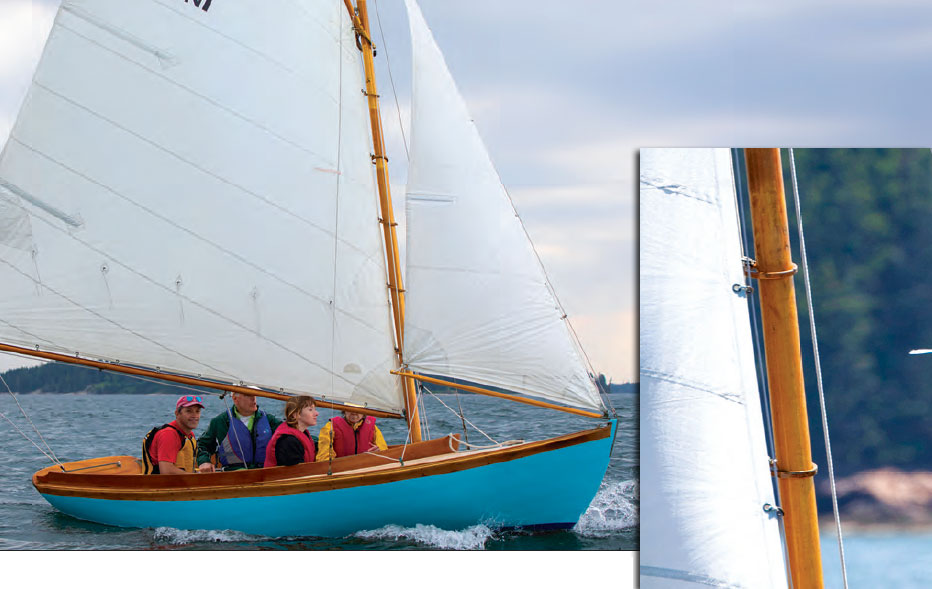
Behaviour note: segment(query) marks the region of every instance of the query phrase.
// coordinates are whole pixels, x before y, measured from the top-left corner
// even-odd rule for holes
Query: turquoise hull
[[[339,537],[392,524],[407,527],[422,524],[455,531],[481,523],[494,527],[513,528],[572,527],[588,507],[598,490],[607,468],[617,424],[613,419],[611,435],[602,439],[460,471],[386,483],[297,494],[201,500],[150,501],[101,499],[43,494],[44,498],[57,509],[76,518],[122,527],[168,527],[182,529],[229,529],[262,536],[306,536]]]

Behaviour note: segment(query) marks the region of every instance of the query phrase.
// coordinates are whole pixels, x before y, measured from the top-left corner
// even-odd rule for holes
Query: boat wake
[[[479,524],[462,530],[446,530],[430,525],[418,524],[414,527],[403,527],[395,525],[390,525],[374,530],[366,530],[355,533],[354,537],[371,540],[408,541],[432,548],[454,550],[480,550],[484,548],[487,541],[493,538],[495,533],[493,529],[483,524]]]
[[[614,481],[603,486],[579,521],[572,530],[580,536],[598,538],[614,534],[621,530],[638,526],[638,486],[637,481]]]
[[[185,530],[167,527],[159,527],[154,529],[154,540],[172,545],[180,545],[203,542],[252,542],[264,538],[232,530]]]

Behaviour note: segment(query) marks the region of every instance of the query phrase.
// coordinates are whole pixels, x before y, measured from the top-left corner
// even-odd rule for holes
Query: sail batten
[[[423,374],[443,374],[560,403],[602,411],[602,403],[538,259],[439,50],[415,2],[406,0],[413,48],[413,92],[406,207],[407,245],[405,361],[411,370]]]
[[[0,341],[222,381],[238,382],[400,412],[404,406],[398,381],[389,371],[397,367],[370,151],[371,141],[361,62],[352,27],[340,3],[299,0],[268,0],[261,9],[238,3],[215,4],[210,11],[154,0],[138,0],[130,5],[103,0],[65,0],[54,24],[33,81],[0,160],[0,277],[5,293],[0,302]]]

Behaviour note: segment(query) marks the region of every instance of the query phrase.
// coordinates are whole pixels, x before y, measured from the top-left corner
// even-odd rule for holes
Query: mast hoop
[[[754,269],[746,269],[745,274],[752,279],[765,280],[779,279],[793,276],[798,272],[798,268],[797,264],[793,263],[791,268],[786,270],[765,272]],[[756,261],[752,261],[751,268],[756,268]]]
[[[791,471],[779,469],[772,470],[772,476],[776,476],[778,478],[807,478],[814,477],[818,472],[818,465],[814,463],[811,463],[811,468],[807,470],[797,471]]]

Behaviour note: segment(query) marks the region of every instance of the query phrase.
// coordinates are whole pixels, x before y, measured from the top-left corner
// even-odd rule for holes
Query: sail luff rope
[[[815,370],[822,424],[834,516],[836,529],[843,582],[845,589],[848,587],[846,572],[846,566],[833,466],[821,370],[810,282],[801,211],[793,148],[788,149],[794,200],[794,204],[798,230],[802,274],[805,288],[815,366]]]
[[[33,428],[36,433],[48,450],[49,454],[45,454],[47,456],[51,455],[52,460],[60,465],[62,464],[55,454],[34,423],[28,416],[2,375],[0,373],[0,380],[1,381],[27,421]],[[31,441],[31,439],[27,437]],[[33,442],[34,446],[35,442]]]
[[[763,345],[757,319],[758,315],[756,302],[759,295],[758,291],[749,293],[747,297],[755,358],[755,366],[762,399],[764,406],[762,413],[770,451],[775,455],[775,443],[771,410],[771,403],[768,379],[764,373],[765,362],[762,356]],[[736,208],[738,231],[742,260],[746,276],[750,276],[750,259],[748,255],[748,243],[746,213],[742,196],[744,189],[740,174],[741,150],[732,148],[733,167],[736,186]],[[787,537],[784,517],[778,517],[778,526],[789,588],[793,589],[792,575],[789,566],[789,557]],[[771,486],[776,504],[782,508],[782,499],[779,486],[774,478]],[[773,469],[773,461],[771,457],[770,468]]]
[[[403,144],[405,150],[406,160],[410,160],[409,151],[403,123],[403,121],[391,67],[391,61],[387,41],[382,26],[379,9],[379,1],[373,0],[378,23],[382,46],[386,54],[386,62],[388,74],[397,112],[399,128],[401,133]]]

